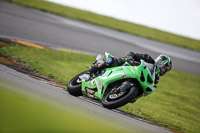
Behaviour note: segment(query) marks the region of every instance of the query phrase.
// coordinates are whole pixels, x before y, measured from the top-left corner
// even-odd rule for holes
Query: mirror
[[[99,60],[104,60],[104,55],[100,54],[98,54],[96,58],[97,62]]]

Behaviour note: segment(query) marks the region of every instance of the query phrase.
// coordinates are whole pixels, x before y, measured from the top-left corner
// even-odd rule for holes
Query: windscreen
[[[146,63],[146,64],[150,71],[153,78],[154,80],[155,78],[155,68],[156,68],[154,64],[152,64]]]

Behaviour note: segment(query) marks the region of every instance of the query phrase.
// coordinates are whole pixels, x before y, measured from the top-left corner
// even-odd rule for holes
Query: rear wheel
[[[114,88],[109,92],[106,94],[102,100],[102,105],[107,108],[110,109],[112,109],[120,107],[128,103],[137,97],[138,92],[138,88],[134,86],[133,86],[129,88],[128,88],[124,91],[123,92],[119,90],[121,89],[117,88]]]
[[[83,94],[81,88],[81,79],[78,77],[80,76],[87,73],[88,75],[89,73],[89,71],[85,71],[77,75],[73,78],[71,79],[67,86],[68,91],[71,95],[76,96],[82,96]]]

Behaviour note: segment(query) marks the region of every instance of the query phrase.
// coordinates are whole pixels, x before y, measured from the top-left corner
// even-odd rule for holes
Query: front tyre
[[[112,90],[108,93],[106,94],[102,100],[102,105],[106,108],[110,109],[114,109],[122,106],[130,102],[131,100],[136,98],[138,93],[138,88],[134,86],[126,90],[126,92],[121,92],[117,94],[114,94],[112,91]]]
[[[67,86],[68,91],[71,95],[76,96],[82,96],[83,94],[81,88],[81,80],[79,79],[79,75],[80,76],[86,73],[90,73],[87,71],[85,71],[77,75],[73,78],[71,79]]]

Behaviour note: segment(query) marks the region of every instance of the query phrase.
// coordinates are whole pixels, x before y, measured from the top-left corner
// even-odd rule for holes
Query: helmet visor
[[[167,64],[166,62],[165,64],[161,65],[160,69],[160,73],[161,77],[163,74],[164,76],[166,72],[169,71],[169,67],[168,69]]]
[[[160,68],[160,74],[161,76],[166,75],[164,74],[168,71],[166,65],[162,65]]]

